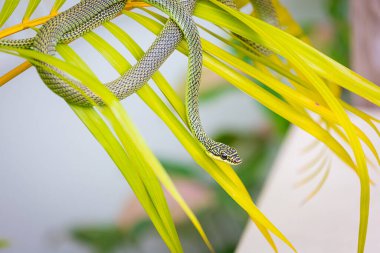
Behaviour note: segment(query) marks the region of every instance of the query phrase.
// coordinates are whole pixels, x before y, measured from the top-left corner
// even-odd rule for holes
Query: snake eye
[[[226,160],[228,158],[226,153],[222,152],[224,153],[221,153],[220,157],[224,160]]]

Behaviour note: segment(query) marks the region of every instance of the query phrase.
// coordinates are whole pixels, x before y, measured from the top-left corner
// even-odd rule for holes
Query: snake
[[[187,76],[186,105],[187,116],[190,128],[195,137],[199,140],[207,153],[214,158],[233,164],[240,164],[241,160],[235,149],[224,144],[213,140],[207,136],[202,126],[199,114],[198,96],[202,65],[202,51],[199,34],[191,15],[195,5],[195,0],[188,1],[160,0],[145,0],[145,2],[158,8],[169,15],[169,19],[155,41],[138,63],[116,80],[105,84],[119,99],[123,99],[132,94],[142,87],[176,48],[183,36],[188,44],[189,52],[189,71]],[[36,37],[22,40],[0,41],[0,45],[13,46],[24,48],[32,48],[37,51],[54,56],[57,43],[68,43],[116,16],[123,8],[127,1],[123,0],[84,0],[53,18],[41,27]],[[71,81],[81,89],[82,93],[41,66],[36,66],[38,72],[45,83],[49,88],[62,97],[69,103],[84,106],[93,106],[86,97],[90,97],[97,105],[103,105],[103,101],[85,86],[73,80]],[[236,9],[235,3],[231,0],[218,0],[221,2]]]

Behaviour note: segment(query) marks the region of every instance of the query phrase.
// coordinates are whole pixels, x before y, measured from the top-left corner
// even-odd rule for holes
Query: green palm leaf
[[[341,100],[336,90],[343,87],[375,104],[380,106],[380,88],[352,71],[334,61],[292,35],[307,41],[299,26],[289,18],[289,13],[275,0],[273,1],[280,19],[289,22],[287,32],[278,29],[249,15],[241,13],[227,7],[215,0],[199,0],[195,11],[195,15],[220,27],[235,40],[241,42],[238,44],[206,27],[199,26],[206,32],[229,47],[233,47],[236,53],[232,53],[224,48],[217,46],[206,39],[202,39],[205,66],[248,95],[279,115],[308,132],[324,144],[357,173],[361,183],[360,222],[358,244],[358,253],[364,250],[368,219],[370,187],[367,164],[361,142],[367,146],[380,164],[380,159],[371,139],[352,122],[346,112],[350,112],[362,119],[380,135],[374,123],[378,120]],[[67,45],[59,45],[58,50],[64,61],[29,50],[0,47],[0,52],[22,57],[37,65],[43,61],[54,67],[47,69],[56,74],[54,68],[60,69],[89,87],[92,91],[101,97],[107,106],[88,108],[70,106],[114,161],[142,204],[159,233],[171,252],[183,252],[182,247],[163,193],[163,185],[183,209],[211,251],[213,249],[200,223],[176,189],[168,174],[149,148],[116,98],[99,82],[97,77],[86,64],[86,59],[79,57],[74,50]],[[256,207],[244,185],[231,167],[206,155],[201,145],[190,133],[187,123],[184,104],[161,73],[157,72],[151,77],[175,111],[172,111],[151,87],[145,86],[136,93],[144,102],[168,127],[198,165],[204,169],[246,212],[275,251],[277,250],[271,234],[279,238],[295,251],[294,247],[280,231]],[[130,68],[128,61],[105,39],[91,32],[82,37],[113,67],[121,74]],[[58,12],[65,1],[56,0],[49,16],[36,20],[28,20],[42,1],[31,0],[22,19],[23,24],[0,31],[0,38],[43,23]],[[167,19],[159,13],[144,9],[147,15],[124,10],[123,14],[136,21],[157,36]],[[136,59],[141,58],[143,51],[126,30],[109,21],[103,25],[109,32],[127,48]],[[248,49],[235,33],[266,47],[275,53],[269,56],[258,55]],[[0,28],[13,13],[19,2],[6,0],[0,13]],[[326,161],[327,167],[317,188],[308,197],[312,197],[320,188],[327,179],[331,168]],[[19,74],[30,65],[24,66],[0,79],[0,84],[9,80],[9,76]],[[318,167],[316,171],[304,179],[302,183],[310,180],[322,171],[323,167]],[[186,55],[188,46],[182,41],[177,50]],[[248,0],[236,1],[239,7],[247,4]],[[278,95],[272,93],[256,83],[261,83]],[[319,121],[325,122],[328,128],[322,127]],[[349,148],[345,147],[342,142],[349,144]]]
[[[4,24],[9,18],[12,14],[14,10],[15,10],[19,3],[19,0],[18,1],[10,0],[6,0],[3,5],[0,14],[0,27],[4,25]]]

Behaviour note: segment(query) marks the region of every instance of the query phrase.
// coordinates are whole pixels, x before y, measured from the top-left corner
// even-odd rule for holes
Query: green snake
[[[236,150],[222,143],[217,142],[208,137],[202,127],[199,115],[198,97],[202,64],[202,50],[196,25],[192,19],[191,14],[195,4],[195,0],[189,1],[183,0],[179,2],[174,0],[145,0],[145,2],[158,8],[167,13],[170,18],[157,39],[138,63],[118,79],[105,85],[115,94],[118,99],[122,99],[134,93],[144,85],[176,48],[183,36],[187,42],[189,49],[189,70],[187,79],[186,100],[186,107],[189,124],[193,134],[202,144],[209,155],[220,160],[233,164],[239,164],[241,160]],[[103,23],[115,17],[123,8],[127,0],[85,0],[58,15],[42,26],[35,38],[11,41],[1,41],[0,44],[34,49],[46,54],[54,55],[57,44],[71,41],[79,37]],[[69,103],[85,106],[92,106],[86,97],[90,97],[96,104],[103,105],[102,100],[94,94],[85,86],[75,81],[70,79],[73,83],[83,90],[86,96],[77,90],[42,67],[37,67],[39,74],[49,88],[62,97]],[[219,0],[230,7],[237,8],[232,0]]]

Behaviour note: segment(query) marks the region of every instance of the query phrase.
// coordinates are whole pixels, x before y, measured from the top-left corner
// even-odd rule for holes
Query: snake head
[[[242,161],[237,152],[234,148],[228,146],[222,143],[217,143],[212,149],[208,150],[208,152],[212,157],[222,161],[228,163],[232,165],[237,165],[241,163]]]

